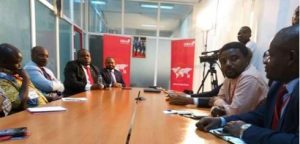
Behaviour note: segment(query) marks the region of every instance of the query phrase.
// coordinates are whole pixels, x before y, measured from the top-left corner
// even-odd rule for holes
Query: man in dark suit
[[[264,61],[267,77],[275,81],[270,88],[266,102],[259,107],[254,111],[247,113],[225,117],[213,118],[207,117],[200,120],[196,125],[201,130],[207,131],[214,128],[224,126],[223,131],[228,133],[234,136],[242,138],[247,144],[295,144],[299,143],[299,24],[285,28],[278,32],[272,41],[265,57]]]
[[[98,74],[98,70],[95,66],[91,64],[91,59],[89,51],[88,51],[84,49],[81,49],[77,51],[77,60],[68,62],[66,66],[64,71],[65,79],[64,83],[65,89],[64,93],[67,97],[68,96],[85,91],[98,89],[102,89],[105,87],[102,85],[97,83]]]
[[[111,57],[107,57],[105,60],[105,67],[106,68],[102,69],[101,74],[103,78],[105,86],[108,87],[125,87],[125,83],[122,77],[122,73],[119,71],[115,69],[115,60]]]

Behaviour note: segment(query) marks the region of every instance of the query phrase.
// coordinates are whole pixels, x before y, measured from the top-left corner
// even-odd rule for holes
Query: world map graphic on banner
[[[178,77],[184,78],[182,77],[186,76],[186,78],[190,78],[191,77],[189,73],[192,69],[193,68],[189,68],[187,67],[188,68],[174,67],[176,68],[172,68],[172,72],[175,74],[176,78],[180,78]]]
[[[127,73],[126,68],[127,67],[129,66],[126,64],[117,64],[115,65],[116,69],[118,69],[121,73],[126,74]]]

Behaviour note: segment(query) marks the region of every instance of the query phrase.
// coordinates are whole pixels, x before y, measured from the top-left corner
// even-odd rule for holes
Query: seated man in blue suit
[[[122,73],[119,71],[115,69],[115,60],[111,57],[107,57],[105,60],[105,67],[106,68],[102,69],[101,74],[102,76],[106,87],[125,87],[125,83],[122,77]]]
[[[212,118],[208,117],[202,118],[196,125],[198,129],[205,131],[224,126],[223,131],[242,139],[248,144],[295,144],[299,143],[299,24],[280,30],[275,36],[271,43],[264,60],[265,67],[268,78],[274,80],[274,81],[268,93],[266,102],[255,110],[247,113],[225,117]]]
[[[46,48],[39,46],[37,46],[31,49],[31,61],[26,64],[24,68],[28,74],[31,80],[35,87],[41,91],[45,96],[49,102],[55,100],[60,99],[64,90],[64,85],[58,80],[50,69],[46,67],[46,66],[48,62],[48,52]]]

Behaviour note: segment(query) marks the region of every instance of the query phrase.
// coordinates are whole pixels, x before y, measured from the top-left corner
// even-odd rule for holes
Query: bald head
[[[105,63],[106,69],[113,70],[115,67],[115,62],[114,58],[110,57],[108,57],[105,59]]]
[[[294,79],[299,77],[299,24],[284,28],[277,33],[271,43],[268,52],[269,53],[268,60],[264,62],[266,66],[265,65],[267,76],[268,78],[286,83]]]
[[[271,43],[271,45],[276,45],[280,47],[277,47],[284,51],[291,50],[296,50],[299,54],[299,24],[291,26],[290,27],[284,28],[277,33]]]
[[[21,68],[22,56],[20,51],[19,50],[19,49],[12,45],[5,43],[1,44],[0,45],[0,67],[3,68],[10,70],[14,72],[18,69]]]
[[[79,49],[77,52],[77,59],[79,59],[81,54],[84,53],[89,53],[89,51],[85,49]]]
[[[251,34],[251,30],[250,27],[246,26],[242,26],[244,27],[241,27],[238,33],[238,38],[239,42],[244,43],[242,44],[246,44],[249,40],[250,41]]]
[[[41,46],[35,46],[37,47],[33,47],[31,50],[31,57],[32,61],[38,65],[39,67],[43,67],[47,65],[48,59],[48,51],[44,48]]]
[[[247,26],[244,26],[239,29],[242,30],[246,32],[251,34],[251,28]]]
[[[91,59],[89,51],[85,49],[81,49],[77,51],[77,61],[83,65],[85,66],[90,65],[91,61]]]
[[[32,48],[31,51],[31,55],[35,54],[39,51],[44,50],[46,49],[41,46],[36,46]]]

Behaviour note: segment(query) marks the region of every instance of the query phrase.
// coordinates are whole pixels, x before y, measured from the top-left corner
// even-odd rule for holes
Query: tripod
[[[204,91],[204,85],[205,81],[210,73],[211,81],[211,88],[213,89],[217,87],[218,87],[217,71],[216,70],[214,66],[216,62],[209,62],[209,68],[206,73],[203,79],[199,88],[198,89],[197,93],[199,93],[202,88],[202,91]]]

